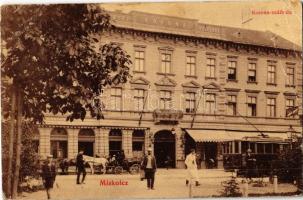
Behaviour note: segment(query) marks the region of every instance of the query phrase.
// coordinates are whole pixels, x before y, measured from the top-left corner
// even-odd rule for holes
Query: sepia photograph
[[[303,191],[302,133],[303,120],[302,101],[302,2],[297,0],[245,1],[220,1],[119,2],[79,3],[18,4],[1,4],[1,140],[2,198],[24,200],[63,199],[171,199],[247,197],[293,197],[302,198]]]

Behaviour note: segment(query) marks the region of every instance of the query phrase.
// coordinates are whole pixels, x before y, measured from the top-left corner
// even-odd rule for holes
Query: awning
[[[219,130],[206,130],[200,129],[202,130],[194,129],[186,129],[187,133],[197,142],[220,142],[233,141],[237,140],[244,141],[266,142],[281,142],[287,139],[288,139],[287,134],[288,133],[273,133],[263,132],[264,134],[268,136],[269,137],[264,137],[260,136],[260,133],[256,132],[246,132]]]
[[[233,140],[225,130],[194,130],[186,129],[187,133],[197,142],[218,142],[231,141]]]

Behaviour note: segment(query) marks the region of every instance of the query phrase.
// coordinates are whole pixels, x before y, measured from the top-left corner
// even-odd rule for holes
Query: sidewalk
[[[53,190],[53,199],[109,199],[126,198],[130,199],[143,198],[189,198],[189,187],[185,186],[186,171],[178,169],[159,169],[156,174],[155,183],[155,190],[147,190],[146,181],[140,181],[140,176],[127,174],[117,175],[88,175],[84,184],[76,185],[76,175],[57,176],[56,183]],[[192,189],[192,197],[210,197],[215,195],[219,195],[222,188],[221,182],[229,179],[232,173],[214,169],[208,170],[199,170],[201,186],[197,187],[193,185]],[[18,199],[46,199],[46,194],[44,190],[32,193],[25,193]],[[115,185],[108,186],[100,185],[100,180],[121,181],[127,182],[127,185]],[[284,192],[292,192],[296,190],[295,186],[288,184],[279,184],[279,191]],[[258,192],[267,193],[272,192],[272,186],[268,184],[268,187],[262,188],[252,188],[250,185],[249,190],[252,192]]]

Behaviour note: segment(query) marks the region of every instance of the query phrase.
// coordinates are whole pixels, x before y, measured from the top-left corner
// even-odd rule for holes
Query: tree
[[[93,98],[102,92],[102,88],[108,85],[125,83],[129,77],[130,56],[120,47],[115,44],[100,45],[101,33],[112,28],[109,15],[96,4],[62,4],[60,5],[13,5],[3,6],[1,12],[1,26],[2,42],[5,52],[2,56],[1,68],[3,77],[12,81],[11,97],[16,96],[17,113],[11,113],[12,125],[17,115],[17,127],[19,127],[17,137],[17,144],[21,144],[21,117],[36,123],[43,123],[45,113],[50,112],[54,114],[66,114],[69,121],[76,119],[84,120],[88,111],[92,117],[99,119],[103,117],[100,109],[96,109],[92,104]],[[20,146],[17,145],[15,175],[19,173],[20,151]],[[17,195],[15,182],[12,194],[13,198]],[[10,191],[6,191],[10,197]]]

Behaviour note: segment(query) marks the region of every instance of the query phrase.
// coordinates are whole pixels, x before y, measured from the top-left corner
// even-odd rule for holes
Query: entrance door
[[[160,131],[155,134],[154,139],[154,154],[156,158],[157,164],[157,165],[159,168],[166,167],[175,167],[175,136],[170,132],[172,131],[165,130],[164,131]]]
[[[205,143],[205,162],[206,168],[216,168],[217,166],[217,143],[213,142],[209,142]]]
[[[94,142],[80,142],[78,143],[78,147],[79,151],[81,148],[84,152],[84,156],[85,155],[93,157],[94,155]]]

